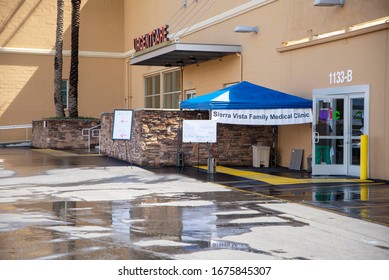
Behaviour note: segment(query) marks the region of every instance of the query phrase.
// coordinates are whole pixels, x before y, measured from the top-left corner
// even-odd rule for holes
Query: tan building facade
[[[13,0],[1,0],[0,6],[0,126],[32,123],[33,120],[55,116],[54,105],[54,58],[56,23],[57,7],[56,1],[46,0],[27,1]],[[101,112],[109,111],[113,108],[123,106],[124,78],[124,46],[123,28],[124,24],[123,13],[124,5],[123,1],[100,1],[82,1],[80,37],[79,88],[79,115],[86,117],[100,117]],[[70,32],[71,6],[70,1],[64,1],[65,5],[64,18],[64,55],[63,78],[64,82],[69,79],[70,64]],[[0,141],[14,140],[16,131],[8,131],[0,130]]]
[[[343,6],[314,6],[315,0],[225,0],[221,1],[141,0],[90,0],[82,2],[80,44],[80,115],[99,117],[102,112],[110,112],[117,108],[177,108],[180,101],[192,96],[199,96],[235,83],[246,81],[313,100],[314,124],[278,126],[278,165],[289,166],[292,149],[304,149],[303,168],[307,168],[306,158],[312,154],[313,174],[348,175],[359,176],[359,139],[361,132],[369,136],[369,178],[389,179],[389,117],[385,110],[389,107],[389,2],[385,0],[345,0]],[[47,0],[23,1],[0,1],[0,125],[28,123],[32,120],[53,115],[53,61],[55,38],[56,2]],[[178,60],[158,66],[146,56],[175,44],[185,44],[240,46],[241,50],[204,61],[194,62],[196,52],[191,56],[192,62],[180,64]],[[133,40],[168,24],[169,43],[160,44],[136,53]],[[65,1],[65,56],[70,48],[69,37],[70,1]],[[317,134],[315,122],[324,117],[332,132],[331,136]],[[326,162],[318,145],[321,140],[331,140],[330,162]],[[258,32],[243,33],[234,31],[237,26],[258,27]],[[64,81],[68,75],[69,59],[66,55],[64,67]],[[316,161],[321,152],[324,158]]]

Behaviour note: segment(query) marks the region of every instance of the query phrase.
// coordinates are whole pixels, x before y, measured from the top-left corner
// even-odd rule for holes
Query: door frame
[[[349,125],[351,124],[350,115],[351,98],[364,98],[364,134],[369,136],[369,122],[370,116],[369,112],[370,96],[370,86],[366,84],[364,85],[359,85],[342,87],[314,89],[313,92],[313,110],[314,122],[316,119],[317,114],[316,109],[317,99],[334,98],[338,97],[341,98],[345,98],[345,116],[347,113],[347,124],[346,133],[349,133],[350,129]],[[350,159],[349,149],[345,149],[344,156],[344,164],[338,167],[345,167],[343,168],[333,168],[333,166],[327,165],[316,165],[314,161],[312,161],[312,175],[343,175],[359,177],[360,169],[353,165]],[[312,126],[312,153],[314,156],[315,150],[315,143],[314,126]],[[352,137],[348,135],[344,137]],[[368,167],[369,165],[369,158],[368,160]]]

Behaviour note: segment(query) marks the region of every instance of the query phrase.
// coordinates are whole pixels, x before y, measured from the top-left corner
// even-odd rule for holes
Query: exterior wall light
[[[314,0],[314,1],[313,5],[316,6],[344,6],[344,0]]]
[[[255,27],[249,26],[236,26],[234,30],[234,32],[241,33],[258,33],[259,30],[258,26],[253,26]]]

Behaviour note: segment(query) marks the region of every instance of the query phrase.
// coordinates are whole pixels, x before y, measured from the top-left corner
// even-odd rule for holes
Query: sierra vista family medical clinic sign
[[[248,125],[286,125],[295,124],[312,123],[312,110],[309,108],[298,108],[296,109],[262,109],[222,110],[212,110],[211,115],[211,119],[216,121],[219,123],[231,124]]]

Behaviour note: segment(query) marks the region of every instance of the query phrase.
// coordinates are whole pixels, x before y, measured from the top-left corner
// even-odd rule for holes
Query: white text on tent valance
[[[219,123],[231,124],[250,125],[283,125],[296,124],[311,123],[313,118],[312,117],[312,110],[309,108],[301,108],[299,109],[266,109],[234,110],[212,110],[211,115],[213,120],[217,121]]]

